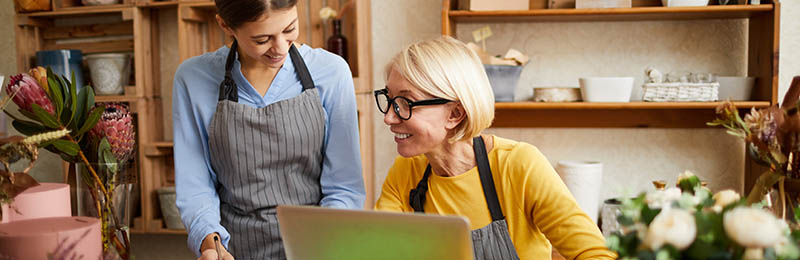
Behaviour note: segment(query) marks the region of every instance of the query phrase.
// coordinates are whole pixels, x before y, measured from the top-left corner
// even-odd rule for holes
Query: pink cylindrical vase
[[[101,225],[99,219],[87,217],[56,217],[52,218],[44,218],[32,219],[0,224],[0,259],[74,259],[102,259]]]
[[[70,191],[68,184],[58,183],[41,183],[39,185],[28,189],[16,196],[10,208],[7,204],[2,207],[3,213],[3,218],[0,223],[4,223],[38,218],[59,217],[67,217],[71,216]]]

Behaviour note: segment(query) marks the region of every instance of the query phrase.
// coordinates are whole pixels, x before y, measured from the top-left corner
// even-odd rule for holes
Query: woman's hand
[[[234,257],[223,247],[222,246],[219,250],[222,256],[221,255],[221,258],[216,249],[207,249],[203,251],[201,256],[197,259],[200,260],[220,260],[218,259],[227,260],[234,260]]]
[[[222,244],[218,234],[217,233],[213,233],[206,236],[203,241],[201,247],[201,255],[197,260],[234,260],[234,258],[226,249]]]

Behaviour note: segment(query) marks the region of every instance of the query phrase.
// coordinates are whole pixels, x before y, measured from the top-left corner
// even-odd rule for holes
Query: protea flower
[[[135,135],[133,127],[132,117],[126,104],[117,103],[100,103],[98,107],[104,106],[105,110],[97,124],[90,131],[91,136],[98,139],[107,138],[113,153],[119,161],[127,161],[131,156],[133,152],[135,143]]]
[[[43,89],[47,92],[49,92],[48,87],[47,74],[47,70],[40,66],[36,66],[38,67],[31,68],[28,72],[30,76],[36,80]]]
[[[33,113],[32,104],[37,104],[49,113],[53,114],[55,110],[44,89],[40,86],[36,80],[27,74],[23,73],[22,74],[11,76],[8,86],[6,89],[8,95],[13,95],[13,100],[20,108]]]

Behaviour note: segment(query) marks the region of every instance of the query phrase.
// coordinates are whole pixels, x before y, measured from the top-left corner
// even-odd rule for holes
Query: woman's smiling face
[[[225,29],[234,35],[238,41],[239,46],[245,55],[262,63],[272,68],[280,68],[285,61],[290,47],[299,35],[297,6],[283,10],[275,10],[268,12],[256,21],[245,23],[234,29]]]
[[[394,134],[394,139],[397,144],[397,150],[399,154],[405,157],[411,157],[429,152],[447,142],[449,128],[448,119],[454,102],[440,105],[422,106],[414,107],[411,116],[408,120],[403,120],[394,112],[394,108],[390,107],[388,112],[384,116],[384,123],[390,127],[390,131]],[[399,73],[393,69],[388,76],[386,87],[389,98],[393,98],[397,96],[402,96],[412,101],[416,101],[435,98],[424,93],[414,86]]]

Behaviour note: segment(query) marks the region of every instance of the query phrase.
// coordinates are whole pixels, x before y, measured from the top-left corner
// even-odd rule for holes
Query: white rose
[[[337,16],[337,12],[331,8],[329,7],[325,7],[321,9],[319,13],[321,19],[325,20],[336,17]]]
[[[680,183],[682,180],[687,179],[695,175],[694,173],[688,170],[685,171],[685,172],[679,175],[677,183]]]
[[[648,229],[643,243],[653,250],[657,250],[665,244],[669,244],[680,250],[685,249],[691,245],[695,238],[697,231],[694,216],[687,211],[682,209],[668,209],[659,213],[652,221]]]
[[[764,259],[763,254],[764,256],[764,252],[762,248],[746,248],[744,254],[741,259],[746,260],[762,260]]]
[[[670,188],[665,190],[658,190],[646,193],[645,201],[651,209],[663,208],[668,207],[674,201],[679,201],[682,195],[680,188]]]
[[[740,245],[749,248],[764,248],[771,247],[780,241],[782,234],[782,230],[778,223],[776,218],[771,214],[763,210],[759,209],[744,207],[738,207],[724,214],[723,221],[723,226],[727,235]]]
[[[715,202],[714,207],[714,209],[718,211],[717,212],[721,211],[721,209],[730,204],[739,201],[741,197],[738,193],[734,191],[729,189],[730,190],[724,190],[714,194],[713,198]]]

